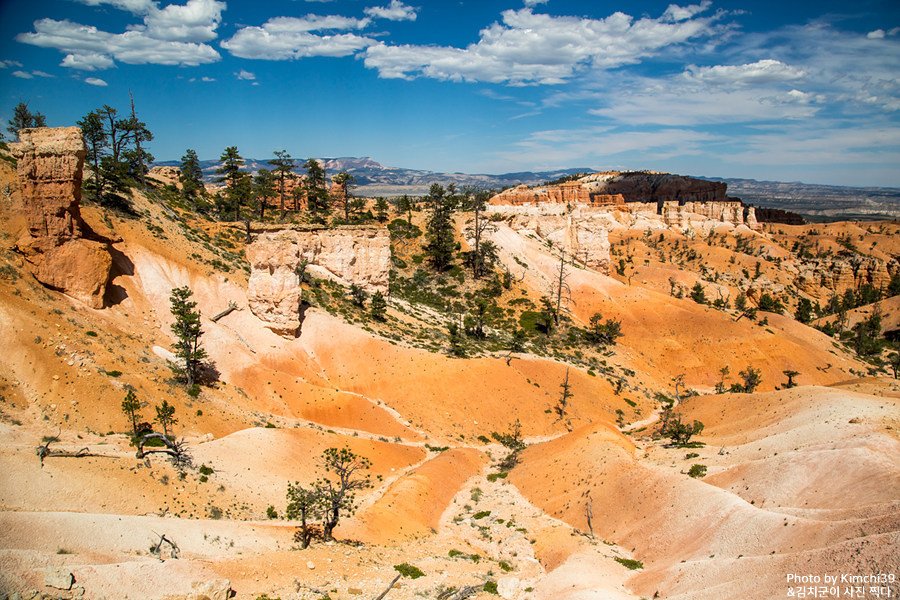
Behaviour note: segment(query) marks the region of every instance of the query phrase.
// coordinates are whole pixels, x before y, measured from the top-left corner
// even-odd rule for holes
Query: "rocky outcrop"
[[[517,206],[546,204],[544,203],[571,205],[586,204],[594,206],[614,206],[624,204],[624,199],[621,195],[592,193],[579,181],[574,181],[552,186],[540,186],[532,189],[522,185],[504,191],[494,196],[489,202],[493,205],[506,205]]]
[[[345,285],[355,284],[370,291],[387,291],[390,265],[390,241],[386,230],[371,228],[342,228],[338,229],[311,229],[307,230],[285,229],[262,232],[246,249],[246,256],[252,268],[248,288],[248,303],[252,312],[270,328],[281,335],[295,336],[301,324],[301,292],[298,268],[304,268],[315,275],[335,280]]]
[[[852,256],[847,258],[809,259],[803,261],[793,283],[807,295],[818,298],[828,297],[834,294],[841,294],[849,289],[855,290],[864,284],[871,284],[877,289],[883,289],[887,287],[893,273],[900,272],[900,264],[895,258],[887,262],[873,257]]]
[[[708,181],[674,174],[642,171],[643,172],[602,172],[579,178],[579,183],[592,194],[620,194],[626,202],[675,202],[682,204],[689,202],[723,202],[727,200],[726,193],[727,183]]]
[[[109,245],[97,236],[83,220],[80,213],[81,185],[84,159],[86,151],[80,128],[36,128],[19,130],[19,142],[10,146],[18,161],[17,172],[21,203],[20,208],[25,220],[25,232],[17,242],[17,248],[30,264],[33,275],[44,285],[61,291],[95,308],[102,308],[112,263]]]
[[[685,225],[693,218],[699,217],[706,220],[737,225],[745,224],[744,217],[744,208],[739,201],[686,202],[682,204],[672,201],[662,203],[661,214],[664,222],[668,227],[679,228]],[[759,228],[751,209],[746,224],[754,229]],[[752,224],[749,217],[752,216]]]
[[[567,256],[572,257],[586,266],[605,274],[609,274],[610,258],[610,244],[608,238],[609,223],[605,219],[595,218],[590,212],[576,211],[565,214],[556,214],[552,211],[541,211],[540,214],[524,212],[508,215],[505,219],[511,229],[525,235],[532,234],[541,239],[552,243],[554,247],[564,250]]]

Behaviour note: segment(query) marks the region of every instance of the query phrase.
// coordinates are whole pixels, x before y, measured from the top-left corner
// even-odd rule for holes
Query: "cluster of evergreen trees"
[[[382,197],[374,204],[375,214],[368,210],[366,200],[353,195],[352,190],[355,180],[346,170],[340,172],[331,179],[336,185],[334,193],[329,189],[326,171],[318,160],[310,158],[302,166],[306,171],[306,180],[300,186],[300,179],[294,172],[299,162],[285,150],[277,150],[268,162],[272,169],[259,169],[255,174],[245,171],[245,160],[234,145],[225,149],[219,158],[221,164],[216,170],[216,182],[224,184],[224,190],[212,197],[212,204],[206,201],[207,196],[203,183],[203,174],[197,154],[193,149],[188,149],[181,160],[181,173],[182,193],[193,209],[211,209],[220,219],[234,221],[256,219],[265,220],[268,205],[275,203],[279,210],[279,220],[284,221],[291,210],[296,214],[305,213],[305,218],[314,223],[326,224],[330,221],[332,225],[362,223],[373,220],[386,221],[389,207]]]
[[[132,99],[130,115],[120,118],[118,110],[108,105],[90,112],[76,123],[81,127],[87,147],[88,159],[92,172],[92,177],[86,185],[96,201],[102,205],[123,205],[123,193],[131,186],[139,183],[143,187],[145,183],[145,176],[154,157],[146,151],[146,144],[154,139],[146,124],[138,119]]]

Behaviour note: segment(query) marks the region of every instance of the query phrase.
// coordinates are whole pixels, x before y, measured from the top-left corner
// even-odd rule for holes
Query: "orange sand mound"
[[[796,514],[773,507],[760,508],[725,490],[664,467],[640,463],[611,434],[601,435],[587,427],[553,441],[533,446],[523,454],[523,464],[512,472],[510,479],[533,503],[581,531],[587,531],[586,510],[589,501],[593,501],[593,529],[599,537],[633,549],[634,557],[644,562],[646,569],[632,580],[632,589],[643,596],[661,590],[667,595],[701,598],[768,598],[784,592],[784,576],[777,568],[790,562],[810,572],[821,572],[825,563],[813,562],[818,556],[840,556],[848,571],[865,572],[870,557],[877,555],[877,535],[895,535],[900,528],[900,519],[880,510],[842,520],[817,520],[814,511]],[[719,585],[713,592],[703,582],[710,568],[741,557],[754,557],[760,566],[751,579],[737,569],[729,572],[730,579],[716,579]],[[899,493],[892,479],[881,479],[882,484],[891,486],[879,498]],[[680,458],[687,450],[672,449],[662,450]],[[736,450],[722,461],[735,460],[744,454]],[[715,424],[710,436],[703,437],[715,444]],[[888,471],[896,472],[896,466],[886,465]],[[846,540],[856,540],[852,546],[845,545]]]
[[[451,449],[443,452],[403,476],[392,484],[375,503],[357,516],[359,537],[368,543],[390,544],[436,532],[442,514],[463,483],[470,477],[478,473],[486,462],[485,454],[473,449]]]

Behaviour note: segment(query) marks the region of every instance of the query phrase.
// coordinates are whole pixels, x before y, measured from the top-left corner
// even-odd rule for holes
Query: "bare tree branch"
[[[387,595],[396,583],[402,576],[399,572],[398,575],[394,578],[383,592],[373,600],[383,600]]]

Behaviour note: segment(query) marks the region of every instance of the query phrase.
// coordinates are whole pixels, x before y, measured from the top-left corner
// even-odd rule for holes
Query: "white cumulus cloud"
[[[235,74],[238,79],[243,80],[255,80],[256,78],[255,74],[251,72],[245,70],[241,70],[241,71]]]
[[[619,11],[603,19],[561,17],[534,13],[530,8],[503,11],[501,23],[496,22],[481,31],[479,41],[465,48],[409,45],[394,46],[381,42],[366,48],[364,62],[367,67],[377,69],[381,77],[410,79],[421,76],[452,81],[479,81],[519,85],[528,84],[560,84],[584,69],[609,69],[636,63],[670,46],[712,34],[711,18],[693,18],[709,4],[687,8],[675,18],[672,5],[659,19],[643,18],[637,20]]]
[[[104,87],[108,86],[107,82],[99,78],[89,77],[84,80],[87,84],[100,87]]]
[[[149,37],[160,40],[194,42],[205,42],[217,38],[216,30],[221,21],[221,13],[226,7],[226,3],[214,0],[189,0],[185,6],[169,5],[161,9],[154,8],[149,11],[144,18],[144,26],[139,29],[145,31]]]
[[[261,26],[250,26],[239,29],[231,39],[222,42],[221,46],[237,57],[252,59],[287,60],[316,56],[342,57],[351,55],[375,42],[369,38],[352,33],[336,33],[336,31],[365,28],[370,22],[369,18],[357,19],[333,15],[328,16],[308,15],[302,18],[292,17],[277,17],[269,20]],[[335,31],[335,33],[312,33],[324,31]]]
[[[415,21],[417,17],[416,9],[406,5],[399,0],[391,0],[390,5],[386,7],[369,7],[364,10],[365,14],[373,18],[378,18],[396,21],[402,21],[404,20]]]
[[[143,17],[143,23],[131,24],[124,33],[114,33],[101,30],[94,26],[46,18],[34,22],[34,31],[17,35],[17,41],[41,47],[57,49],[65,54],[61,66],[90,71],[112,68],[117,61],[133,64],[153,64],[194,66],[218,61],[221,57],[211,46],[201,43],[214,39],[226,3],[215,0],[188,0],[185,5],[167,5],[160,10],[156,2],[145,0],[79,0],[90,6],[109,5]]]

